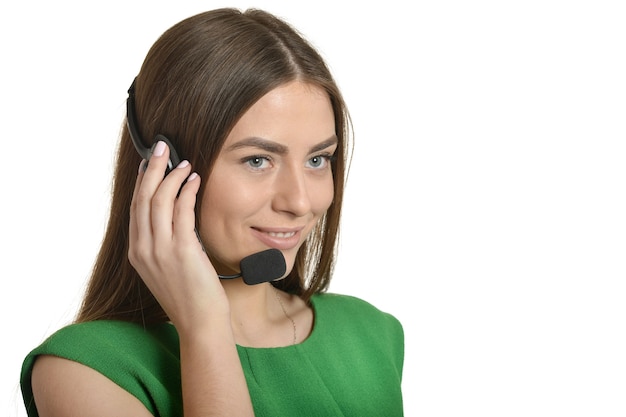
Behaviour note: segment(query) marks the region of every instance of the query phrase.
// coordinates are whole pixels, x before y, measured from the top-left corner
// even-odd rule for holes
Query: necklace
[[[272,286],[276,298],[279,303],[282,310],[285,316],[291,323],[293,327],[293,343],[291,344],[295,345],[297,340],[297,331],[295,322],[291,316],[287,313],[281,298],[277,289],[273,286]]]

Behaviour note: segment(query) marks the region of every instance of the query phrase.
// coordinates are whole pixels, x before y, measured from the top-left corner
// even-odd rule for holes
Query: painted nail
[[[163,155],[165,150],[166,145],[165,142],[161,141],[158,141],[155,146],[153,151],[153,155],[159,157]]]
[[[190,163],[186,160],[182,160],[184,161],[181,161],[177,167],[178,168],[184,168],[188,166],[189,164]]]

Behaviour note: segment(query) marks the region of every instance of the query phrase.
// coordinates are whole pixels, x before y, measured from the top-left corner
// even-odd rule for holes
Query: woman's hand
[[[186,329],[192,330],[208,317],[216,317],[216,312],[228,313],[228,302],[216,272],[195,233],[195,204],[201,178],[195,173],[191,173],[191,165],[184,160],[164,178],[169,152],[167,145],[160,140],[155,147],[147,168],[145,160],[140,167],[131,204],[129,232],[129,260],[179,331]]]
[[[170,151],[165,143],[158,141],[145,173],[143,160],[139,172],[131,204],[129,232],[129,260],[160,304],[178,331],[180,342],[181,380],[185,416],[226,415],[253,416],[253,410],[246,382],[237,351],[231,325],[228,300],[216,272],[195,233],[195,204],[201,178],[195,173],[191,174],[191,166],[184,160],[163,179]]]

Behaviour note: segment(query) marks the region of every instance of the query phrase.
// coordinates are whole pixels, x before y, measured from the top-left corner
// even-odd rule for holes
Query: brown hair
[[[150,49],[136,79],[135,93],[136,113],[142,138],[147,142],[158,134],[166,135],[175,145],[179,154],[190,161],[196,171],[207,175],[227,136],[240,117],[259,99],[274,88],[291,81],[298,80],[319,86],[329,94],[335,117],[335,127],[339,145],[333,164],[334,192],[333,203],[299,251],[293,269],[285,279],[274,283],[278,287],[300,296],[308,302],[312,294],[327,290],[336,258],[341,208],[349,149],[350,121],[342,96],[321,56],[296,30],[283,21],[264,11],[252,9],[244,12],[234,9],[218,9],[193,16],[178,23],[165,32]],[[111,208],[107,228],[77,320],[118,319],[148,324],[166,321],[167,317],[128,260],[128,231],[130,203],[140,157],[134,149],[125,124],[122,129],[113,181]],[[202,201],[204,185],[198,193],[198,201]],[[197,210],[197,224],[203,222]]]

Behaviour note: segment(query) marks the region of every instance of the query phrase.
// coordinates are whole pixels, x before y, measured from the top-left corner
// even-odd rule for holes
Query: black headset
[[[141,157],[147,161],[149,161],[156,143],[161,140],[167,144],[170,152],[166,174],[166,175],[181,162],[181,160],[171,141],[165,136],[161,134],[157,134],[154,140],[154,144],[150,148],[146,147],[139,132],[137,119],[135,111],[135,85],[136,79],[134,79],[128,91],[127,106],[127,125],[130,136],[134,146]]]

